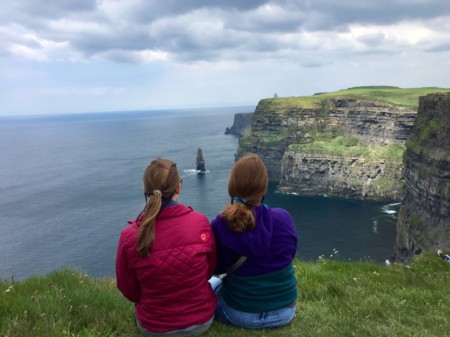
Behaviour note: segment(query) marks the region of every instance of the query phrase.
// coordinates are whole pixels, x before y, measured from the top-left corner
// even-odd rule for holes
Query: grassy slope
[[[294,106],[298,106],[307,109],[319,108],[324,99],[343,97],[352,97],[360,99],[367,99],[384,103],[392,104],[392,105],[409,109],[416,112],[418,108],[419,97],[434,92],[450,92],[450,88],[425,87],[421,88],[403,88],[384,86],[367,86],[363,87],[357,87],[341,90],[334,92],[323,93],[318,95],[297,97],[289,97],[265,99],[260,101],[266,110],[271,110],[272,105],[278,111],[282,112]]]
[[[401,265],[381,266],[369,262],[354,263],[325,260],[315,263],[296,261],[299,294],[298,313],[293,322],[287,327],[254,331],[231,327],[215,322],[212,327],[204,336],[328,336],[449,336],[450,318],[450,266],[435,256],[425,255],[409,266]],[[31,278],[22,282],[10,283],[6,282],[0,283],[0,336],[43,336],[47,337],[78,336],[140,336],[132,320],[133,305],[126,301],[116,289],[114,279],[94,280],[73,271],[58,271],[48,276]]]
[[[394,143],[387,146],[370,146],[364,145],[355,138],[351,138],[349,139],[341,136],[332,139],[318,140],[305,144],[291,144],[287,149],[304,153],[324,154],[329,156],[338,157],[356,157],[370,161],[380,161],[381,159],[388,160],[392,162],[401,163],[405,147],[404,145]]]

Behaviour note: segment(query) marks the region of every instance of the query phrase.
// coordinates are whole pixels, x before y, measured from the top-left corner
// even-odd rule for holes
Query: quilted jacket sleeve
[[[208,257],[208,276],[209,278],[213,276],[215,273],[217,258],[216,253],[216,249],[215,238],[213,234],[212,229],[210,234],[211,246],[211,251]]]
[[[129,261],[126,250],[126,237],[123,231],[119,240],[116,259],[116,275],[117,287],[127,299],[135,303],[139,302],[139,288],[135,271],[129,268]]]

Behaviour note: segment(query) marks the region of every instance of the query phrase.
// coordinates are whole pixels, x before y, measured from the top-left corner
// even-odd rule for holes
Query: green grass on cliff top
[[[342,136],[338,136],[334,138],[323,140],[316,140],[310,143],[298,144],[292,144],[288,146],[288,151],[300,152],[306,154],[319,154],[341,158],[358,158],[370,161],[390,160],[390,162],[401,163],[403,160],[403,156],[405,149],[405,145],[394,143],[389,145],[377,146],[368,146],[363,144],[356,138],[347,138]]]
[[[363,87],[355,87],[334,92],[323,93],[310,96],[294,97],[272,98],[261,100],[260,103],[266,110],[268,106],[273,106],[276,110],[280,112],[293,106],[297,106],[304,109],[313,109],[320,108],[323,101],[330,98],[349,97],[360,99],[367,99],[384,103],[391,104],[398,107],[402,107],[412,111],[418,111],[419,97],[430,93],[439,92],[450,92],[450,88],[425,87],[421,88],[402,88],[387,86],[365,86]]]
[[[204,337],[295,336],[408,336],[449,336],[450,318],[450,266],[435,255],[424,255],[410,265],[393,265],[387,266],[366,262],[357,263],[343,262],[322,259],[316,263],[296,261],[295,266],[299,293],[296,316],[291,324],[283,328],[254,331],[228,326],[215,322]],[[100,336],[104,337],[121,336],[141,336],[133,322],[133,305],[124,299],[116,289],[114,279],[94,280],[77,272],[67,270],[56,272],[44,277],[35,277],[19,282],[0,282],[0,335],[6,337],[51,337]]]

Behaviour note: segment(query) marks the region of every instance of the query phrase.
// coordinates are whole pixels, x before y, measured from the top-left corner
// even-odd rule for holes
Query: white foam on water
[[[194,169],[187,169],[183,170],[184,174],[183,173],[183,178],[185,177],[192,176],[198,174],[206,174],[210,173],[210,170],[202,171]]]
[[[401,204],[402,203],[394,203],[386,205],[385,205],[381,207],[381,211],[384,213],[391,215],[393,215],[397,213],[397,210],[392,209],[390,208],[395,207]]]

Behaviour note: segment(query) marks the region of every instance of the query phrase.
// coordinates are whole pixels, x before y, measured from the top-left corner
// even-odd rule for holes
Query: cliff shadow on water
[[[316,260],[322,257],[343,260],[359,261],[367,259],[382,262],[392,257],[396,233],[396,226],[399,203],[390,203],[322,196],[304,196],[277,192],[277,185],[274,181],[269,186],[269,191],[264,201],[271,207],[280,207],[289,211],[293,218],[299,235],[298,250],[298,258],[305,260]]]

